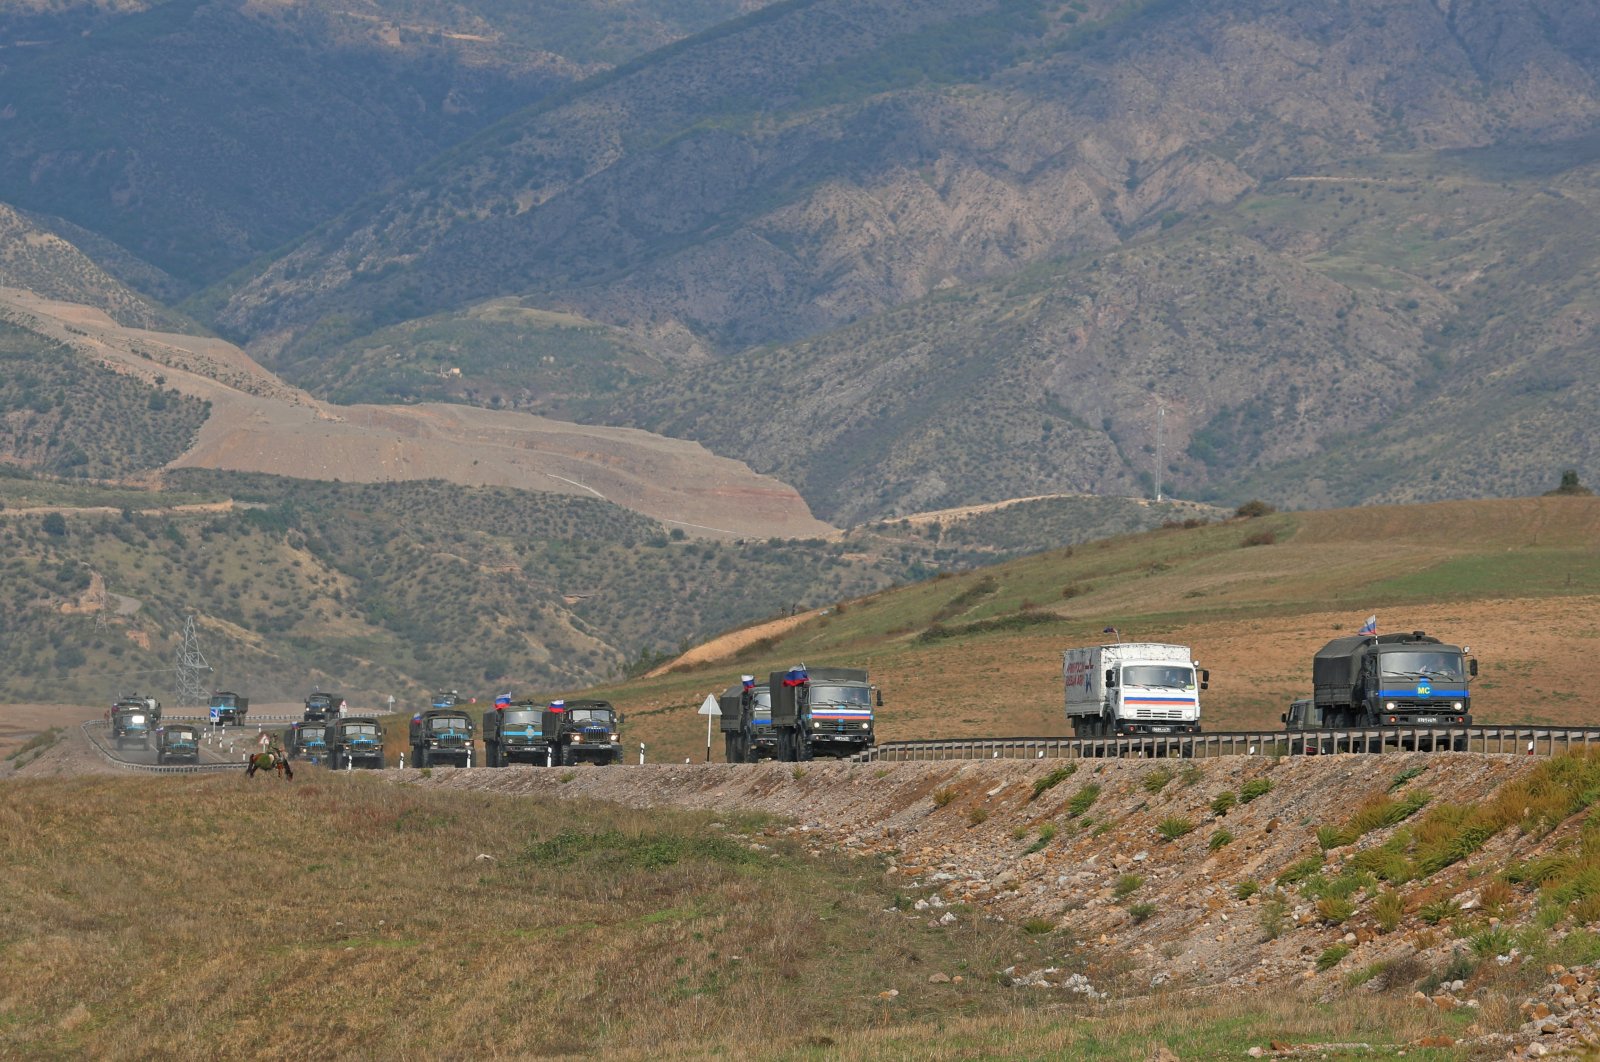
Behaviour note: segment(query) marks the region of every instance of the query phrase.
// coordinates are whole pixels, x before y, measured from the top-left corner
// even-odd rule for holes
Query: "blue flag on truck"
[[[1366,636],[1375,636],[1377,633],[1377,621],[1374,613],[1365,622],[1358,632],[1359,635]]]

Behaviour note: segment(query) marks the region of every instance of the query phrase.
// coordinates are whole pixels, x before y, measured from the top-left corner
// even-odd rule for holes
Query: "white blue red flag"
[[[1375,614],[1368,618],[1358,632],[1359,635],[1366,636],[1375,636],[1377,633],[1377,620]]]
[[[808,677],[806,668],[802,665],[788,669],[782,684],[787,688],[799,687],[808,683]]]
[[[494,701],[496,708],[502,708],[510,704],[512,699],[512,694],[508,692],[497,696]]]
[[[748,690],[753,690],[756,685],[755,679],[753,675],[742,675],[741,680],[743,689]]]
[[[565,703],[564,699],[558,699],[552,701],[549,706],[549,710],[553,712],[565,712]]]

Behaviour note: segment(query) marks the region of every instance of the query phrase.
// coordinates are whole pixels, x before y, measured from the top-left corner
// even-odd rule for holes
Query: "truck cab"
[[[380,769],[384,767],[384,747],[381,726],[376,718],[347,718],[330,723],[325,733],[331,767],[335,769],[354,767]]]
[[[882,696],[877,687],[870,684],[867,670],[851,668],[809,668],[802,663],[783,672],[770,673],[768,687],[772,695],[771,716],[778,743],[778,758],[785,762],[806,761],[820,755],[843,757],[875,747],[875,708],[882,705]]]
[[[568,702],[556,700],[545,710],[542,729],[545,736],[552,743],[554,756],[561,766],[572,766],[580,762],[588,762],[600,765],[620,764],[623,758],[618,729],[623,718],[608,701],[586,699]]]
[[[209,716],[213,726],[239,725],[243,724],[248,711],[248,699],[231,691],[218,690],[212,694],[209,704]]]
[[[338,717],[340,706],[344,703],[343,698],[336,694],[326,693],[318,691],[307,697],[304,703],[304,720],[310,722],[322,722]]]
[[[486,766],[505,767],[514,762],[543,766],[553,763],[552,744],[544,733],[544,707],[531,700],[524,699],[499,705],[484,713],[482,724]]]
[[[119,750],[127,744],[134,743],[145,749],[149,748],[156,721],[143,699],[118,701],[111,710],[110,732]]]
[[[283,737],[285,754],[291,760],[303,758],[313,763],[320,763],[326,760],[328,753],[327,733],[332,723],[317,721],[301,721],[291,724],[285,731]]]
[[[474,726],[471,719],[463,709],[451,706],[430,708],[413,716],[409,729],[409,738],[415,767],[431,767],[443,761],[462,767],[472,767]]]
[[[174,761],[178,762],[197,763],[199,758],[199,730],[195,725],[187,723],[168,723],[155,731],[156,753],[156,763],[162,765]]]
[[[1064,651],[1063,660],[1066,714],[1077,738],[1102,738],[1138,735],[1171,735],[1200,733],[1200,691],[1209,688],[1209,671],[1199,667],[1187,646],[1153,643],[1115,643]]]

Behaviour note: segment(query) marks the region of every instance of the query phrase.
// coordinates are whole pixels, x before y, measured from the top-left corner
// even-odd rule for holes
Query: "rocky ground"
[[[1247,757],[1189,763],[1154,761],[1080,762],[1074,773],[1035,793],[1063,761],[988,761],[967,763],[691,765],[557,771],[528,768],[389,772],[399,781],[552,799],[593,798],[630,805],[769,812],[791,823],[770,828],[820,849],[839,849],[882,859],[888,880],[903,899],[893,915],[953,926],[974,918],[996,918],[1066,934],[1079,943],[1076,961],[1057,967],[1000,971],[1016,983],[1077,1001],[1189,989],[1285,987],[1314,1000],[1358,992],[1407,991],[1465,954],[1467,942],[1416,916],[1424,901],[1453,900],[1465,913],[1480,909],[1490,872],[1561,842],[1569,824],[1538,842],[1507,829],[1475,855],[1401,891],[1407,913],[1395,930],[1385,933],[1365,904],[1338,925],[1275,879],[1293,864],[1314,855],[1333,869],[1355,851],[1383,843],[1392,830],[1374,830],[1353,846],[1321,852],[1316,827],[1342,823],[1368,795],[1426,789],[1461,804],[1478,802],[1540,761],[1519,756],[1406,754],[1272,760]],[[1416,1005],[1474,1011],[1458,1043],[1482,1052],[1532,1056],[1583,1047],[1600,1033],[1600,971],[1593,967],[1531,969],[1508,932],[1531,918],[1531,892],[1483,924],[1507,929],[1506,951],[1483,958],[1479,973],[1415,994]],[[1218,815],[1212,805],[1223,793],[1244,794],[1247,788],[1267,791]],[[1534,994],[1510,995],[1507,970],[1523,973],[1517,984],[1546,983]],[[1274,1045],[1283,1057],[1328,1051],[1331,1045]],[[1553,937],[1582,928],[1566,923],[1549,930]]]

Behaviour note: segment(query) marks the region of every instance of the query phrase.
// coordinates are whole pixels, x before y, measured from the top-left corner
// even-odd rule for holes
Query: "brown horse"
[[[286,757],[276,749],[250,755],[246,771],[246,777],[253,777],[257,770],[264,770],[270,773],[274,771],[282,774],[286,780],[292,781],[294,777],[292,767]]]

